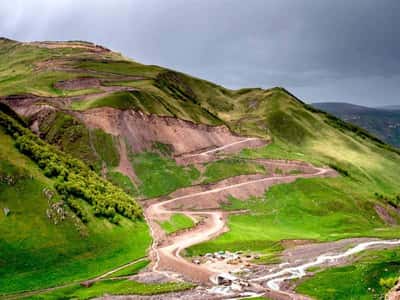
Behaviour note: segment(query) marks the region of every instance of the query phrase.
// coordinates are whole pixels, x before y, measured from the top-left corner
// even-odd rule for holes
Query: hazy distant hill
[[[385,141],[395,146],[400,147],[400,106],[388,106],[377,108],[373,108],[350,104],[349,103],[333,102],[328,102],[324,103],[317,103],[311,104],[315,107],[330,113],[344,120],[359,126],[369,131]]]
[[[400,105],[389,105],[387,106],[377,107],[378,109],[393,110],[400,110]]]

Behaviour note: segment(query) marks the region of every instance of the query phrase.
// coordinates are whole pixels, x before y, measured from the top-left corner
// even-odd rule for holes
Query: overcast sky
[[[101,44],[143,63],[162,65],[212,81],[230,88],[284,86],[307,102],[335,101],[348,102],[373,106],[400,104],[400,0],[197,0],[41,0],[0,1],[0,35],[22,41],[43,40],[86,40]]]

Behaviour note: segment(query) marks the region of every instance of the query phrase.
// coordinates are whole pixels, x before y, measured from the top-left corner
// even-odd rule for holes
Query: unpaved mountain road
[[[205,187],[200,185],[178,190],[171,194],[172,199],[164,200],[160,199],[150,200],[145,208],[145,214],[152,231],[154,240],[152,248],[153,263],[152,270],[166,274],[172,274],[165,271],[178,273],[189,279],[210,286],[211,279],[221,272],[209,265],[204,264],[198,265],[190,262],[181,256],[181,252],[185,249],[196,244],[207,241],[228,230],[226,225],[227,213],[218,209],[219,204],[229,195],[244,199],[250,196],[261,196],[265,190],[272,185],[292,182],[300,178],[329,177],[337,176],[336,172],[328,168],[320,168],[301,162],[263,159],[259,161],[269,167],[278,166],[286,171],[296,169],[302,173],[294,175],[272,175],[268,176],[254,175],[245,175],[227,179]],[[273,299],[291,299],[302,300],[310,298],[295,293],[285,284],[288,280],[305,277],[308,268],[314,266],[339,265],[344,263],[355,254],[368,249],[379,249],[384,247],[400,245],[400,240],[385,241],[359,238],[343,240],[331,243],[313,244],[296,247],[292,251],[300,249],[298,259],[284,263],[273,269],[256,274],[250,278],[249,283],[258,283],[265,287],[263,293]],[[193,219],[199,216],[203,217],[203,222],[192,229],[170,237],[166,236],[157,221],[176,213],[181,213]],[[208,156],[207,161],[218,159],[214,154],[239,144],[246,144],[253,139],[248,138],[209,150],[201,151],[184,156],[191,158]],[[311,250],[316,256],[301,255],[302,248]],[[234,292],[228,297],[237,297],[240,293]]]
[[[181,207],[190,206],[196,209],[202,208],[201,201],[204,197],[218,201],[226,197],[227,194],[234,195],[239,194],[244,190],[248,191],[248,195],[258,196],[264,192],[269,186],[276,184],[291,182],[299,178],[304,178],[334,176],[337,174],[330,169],[324,168],[319,168],[308,165],[312,171],[306,174],[286,175],[281,176],[271,175],[260,178],[249,180],[250,176],[238,176],[239,182],[222,186],[218,183],[207,187],[206,191],[198,191],[199,187],[195,187],[182,189],[183,195],[178,196],[168,200],[160,202],[154,201],[145,208],[145,214],[153,233],[154,242],[152,247],[154,260],[153,269],[155,271],[165,270],[177,272],[192,280],[206,284],[210,284],[210,277],[218,274],[219,272],[211,267],[202,265],[197,265],[188,261],[181,256],[182,250],[196,244],[212,239],[227,230],[226,223],[226,212],[218,210],[189,210]],[[193,229],[171,237],[166,237],[159,225],[157,221],[175,213],[180,213],[192,218],[203,217],[203,223],[197,226]],[[276,164],[285,165],[285,161],[275,161],[271,160],[271,163],[275,162]],[[207,155],[212,149],[195,155]],[[287,162],[287,166],[294,168],[292,162]],[[177,191],[172,194],[182,194],[182,191]],[[223,150],[229,147],[218,147]],[[248,139],[242,141],[247,143]]]

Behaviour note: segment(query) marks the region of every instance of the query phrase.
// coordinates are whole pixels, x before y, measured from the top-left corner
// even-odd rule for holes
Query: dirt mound
[[[54,85],[57,89],[68,90],[78,90],[83,89],[100,87],[101,81],[97,78],[93,78],[88,77],[84,78],[78,78],[64,81],[60,81],[54,84]]]

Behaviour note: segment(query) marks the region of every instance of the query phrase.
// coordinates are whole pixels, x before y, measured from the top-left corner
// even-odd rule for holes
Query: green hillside
[[[338,102],[327,102],[325,103],[317,103],[311,104],[315,107],[328,112],[346,121],[357,125],[367,130],[393,146],[400,147],[400,110],[397,106],[378,108],[373,108]]]
[[[150,243],[150,237],[139,206],[128,194],[147,198],[165,195],[179,188],[202,182],[207,183],[242,174],[262,174],[268,171],[256,164],[245,163],[240,158],[272,158],[307,161],[319,166],[329,166],[339,172],[337,178],[302,179],[290,184],[274,186],[261,197],[243,201],[231,198],[226,210],[247,209],[249,213],[230,216],[228,220],[229,231],[215,239],[189,248],[186,255],[196,255],[218,250],[252,250],[263,254],[261,262],[277,262],[284,247],[282,240],[304,239],[322,242],[360,236],[391,238],[399,236],[399,203],[394,200],[399,194],[400,152],[371,135],[366,131],[306,105],[283,88],[230,90],[212,83],[161,67],[141,64],[127,59],[117,53],[98,48],[89,43],[64,42],[61,47],[48,48],[43,44],[28,44],[2,39],[0,43],[0,96],[23,95],[51,108],[40,123],[40,139],[21,124],[34,125],[35,118],[16,121],[17,117],[3,107],[0,137],[0,206],[11,209],[9,215],[1,214],[0,294],[51,286],[65,282],[86,279],[144,255]],[[244,150],[232,157],[199,166],[178,166],[172,158],[167,144],[159,146],[168,150],[156,149],[135,153],[128,149],[128,157],[139,180],[137,187],[130,184],[129,179],[116,171],[120,158],[117,138],[98,129],[89,128],[74,114],[106,107],[172,117],[188,121],[192,124],[225,125],[236,134],[263,138],[271,143],[263,147]],[[56,225],[47,217],[46,210],[63,200],[67,217]],[[100,80],[98,85],[61,88],[59,82],[81,78]],[[374,209],[378,203],[397,224],[384,221]],[[54,199],[46,199],[46,189],[54,192]],[[115,185],[105,181],[103,171]],[[321,280],[325,280],[330,273],[321,274]]]
[[[151,241],[147,226],[141,218],[130,220],[121,216],[117,226],[103,217],[94,215],[93,205],[84,201],[78,195],[73,199],[57,190],[62,180],[48,175],[43,159],[37,164],[16,148],[16,141],[10,134],[11,125],[6,125],[7,115],[0,111],[0,141],[1,145],[0,160],[0,219],[1,229],[0,242],[1,246],[0,257],[1,272],[0,294],[48,287],[72,281],[83,280],[100,274],[112,268],[144,256]],[[14,126],[19,126],[20,130],[25,129],[15,121]]]
[[[274,89],[264,100],[255,114],[263,112],[266,126],[274,139],[273,143],[263,148],[242,151],[241,156],[245,158],[268,158],[291,159],[308,161],[317,165],[328,165],[339,171],[340,177],[325,179],[303,179],[291,184],[274,186],[266,192],[264,197],[247,201],[231,200],[232,204],[225,209],[249,209],[251,213],[246,215],[235,215],[230,217],[229,222],[230,231],[216,239],[190,248],[188,253],[192,255],[202,254],[219,249],[229,249],[233,250],[246,249],[263,251],[270,256],[276,252],[277,248],[271,246],[284,239],[307,239],[319,241],[327,241],[356,236],[398,237],[399,226],[388,226],[377,214],[374,209],[375,204],[380,203],[399,221],[400,217],[390,206],[388,202],[376,197],[375,193],[394,197],[400,192],[396,181],[400,174],[399,153],[361,130],[326,114],[317,112],[298,101],[281,89]]]

